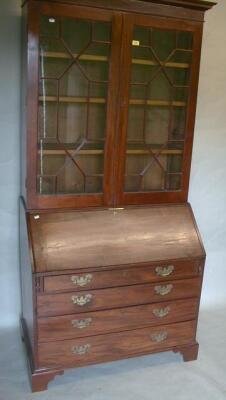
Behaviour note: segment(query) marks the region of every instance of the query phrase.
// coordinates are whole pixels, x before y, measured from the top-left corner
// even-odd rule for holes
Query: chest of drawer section
[[[130,266],[122,269],[114,269],[106,271],[94,272],[78,272],[69,274],[53,275],[44,277],[43,292],[48,293],[78,290],[98,289],[133,285],[156,282],[160,282],[166,280],[173,280],[199,276],[202,272],[202,262],[198,260],[196,261],[175,261],[168,263],[162,263],[147,265]]]
[[[177,261],[170,263],[164,263],[146,266],[140,266],[107,271],[87,272],[83,273],[77,272],[69,274],[44,276],[40,278],[41,289],[37,294],[38,339],[40,343],[97,335],[136,329],[148,326],[155,326],[191,320],[196,318],[198,310],[203,268],[202,260],[194,261]]]
[[[37,298],[37,312],[39,317],[50,316],[54,316],[68,314],[79,313],[91,311],[103,310],[119,308],[145,304],[162,302],[168,300],[172,300],[195,297],[199,296],[201,285],[201,281],[199,277],[189,279],[160,282],[149,284],[135,285],[112,288],[69,292],[53,294],[40,294]]]
[[[52,367],[59,367],[63,365],[69,367],[79,366],[128,357],[145,354],[152,352],[167,350],[179,345],[184,345],[195,340],[196,321],[188,321],[175,324],[165,325],[115,333],[106,335],[98,335],[90,337],[68,340],[46,343],[39,343],[39,356],[41,365]]]
[[[138,329],[151,326],[160,326],[160,325],[186,321],[195,319],[198,311],[199,302],[199,298],[190,298],[188,299],[149,304],[100,311],[82,312],[84,313],[47,317],[39,317],[38,322],[38,332],[39,342],[47,342],[59,340],[72,339],[124,331]]]

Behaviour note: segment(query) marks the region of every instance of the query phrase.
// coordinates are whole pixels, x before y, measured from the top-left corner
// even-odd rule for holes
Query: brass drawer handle
[[[170,307],[168,305],[167,307],[158,309],[156,308],[157,309],[153,309],[153,314],[157,317],[162,318],[168,315],[170,311]]]
[[[71,276],[71,280],[73,284],[78,286],[83,287],[90,283],[93,277],[92,274],[87,274],[83,276],[76,276],[78,275]]]
[[[90,344],[84,344],[86,345],[73,346],[72,349],[72,353],[78,355],[83,355],[85,354],[90,350],[91,346]]]
[[[73,304],[80,306],[83,306],[87,304],[92,300],[92,295],[90,294],[86,294],[88,295],[80,296],[72,296],[72,299],[71,297]]]
[[[172,291],[173,287],[173,285],[171,284],[169,284],[165,286],[155,286],[155,288],[154,288],[156,293],[162,296],[164,296],[168,294]]]
[[[90,326],[92,322],[92,318],[85,318],[87,319],[79,320],[72,320],[71,322],[73,327],[75,328],[82,329],[86,328]]]
[[[155,270],[157,275],[164,277],[169,276],[174,270],[174,266],[172,265],[167,266],[161,267],[162,266],[156,267],[156,269]]]
[[[155,334],[151,335],[151,340],[158,343],[162,342],[166,340],[168,336],[168,333],[166,332],[162,332],[158,334]]]

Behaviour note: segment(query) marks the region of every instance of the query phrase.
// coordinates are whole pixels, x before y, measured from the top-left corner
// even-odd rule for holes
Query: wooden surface
[[[185,362],[197,360],[198,356],[199,345],[196,341],[195,343],[187,346],[181,346],[177,348],[174,349],[175,354],[176,353],[180,352],[182,355]]]
[[[112,204],[112,180],[113,176],[112,167],[114,154],[113,147],[117,107],[117,98],[118,92],[117,88],[119,84],[119,66],[118,62],[120,57],[121,46],[120,42],[121,38],[121,30],[122,18],[120,14],[117,15],[110,10],[100,10],[93,8],[75,7],[71,5],[43,2],[39,3],[35,1],[28,3],[28,44],[27,57],[29,61],[27,84],[28,111],[26,115],[26,142],[27,152],[26,175],[26,183],[27,197],[26,202],[28,209],[42,208],[83,207],[97,207],[106,204]],[[104,21],[112,23],[112,40],[111,49],[110,72],[108,88],[108,99],[106,107],[106,137],[105,152],[104,175],[103,194],[82,194],[78,196],[68,193],[64,195],[39,195],[37,189],[38,161],[38,157],[36,157],[38,150],[37,144],[39,135],[37,118],[38,114],[38,90],[39,78],[38,74],[39,68],[39,40],[40,18],[41,14],[47,14],[51,13],[56,17],[74,18],[97,21]]]
[[[30,214],[31,233],[33,244],[36,271],[49,271],[67,269],[95,267],[123,264],[137,263],[178,259],[203,257],[203,252],[188,204],[176,206],[165,206],[138,208],[129,208],[116,212],[109,210],[63,212],[55,213],[51,212],[39,214],[39,219],[35,219],[35,214]]]
[[[89,61],[95,61],[106,62],[110,59],[106,56],[87,54],[80,55],[75,53],[72,53],[74,58],[79,57],[80,60]],[[42,53],[42,56],[46,58],[66,59],[70,59],[70,57],[68,53],[64,52],[47,51]],[[189,69],[190,67],[189,63],[173,62],[160,62],[161,65],[166,67],[169,68],[176,68]],[[157,66],[160,64],[156,62],[157,61],[142,59],[135,59],[135,58],[131,60],[132,64],[147,65]],[[51,100],[50,99],[46,100],[48,96],[42,97],[42,96],[38,98],[41,100],[53,101],[57,98],[54,96],[50,96]],[[95,99],[96,101],[97,103],[97,99]],[[100,102],[104,102],[103,100]],[[68,98],[67,96],[66,99]],[[84,101],[83,99],[82,102]]]
[[[59,97],[59,99],[55,96],[39,96],[39,101],[44,102],[42,101],[49,102],[55,102],[59,101],[61,103],[79,103],[84,104],[88,103],[93,104],[105,104],[106,100],[103,98],[89,98],[87,101],[87,98],[83,97],[71,97],[69,96]],[[185,107],[187,103],[179,101],[175,101],[171,102],[172,101],[158,100],[149,100],[135,99],[128,102],[132,105],[145,105],[152,106],[167,107],[171,106],[176,107]]]
[[[41,295],[40,293],[37,297],[37,312],[38,316],[52,316],[86,312],[94,310],[100,310],[124,307],[135,305],[152,303],[174,299],[178,299],[195,297],[199,297],[201,286],[201,278],[192,278],[194,279],[189,279],[174,281],[166,281],[163,283],[138,285],[122,287],[94,290],[83,292],[76,291],[67,293]],[[83,298],[91,295],[91,300],[82,306],[73,303],[73,297]],[[163,290],[169,288],[169,293],[162,295],[157,292],[157,288],[161,288]]]
[[[190,299],[164,302],[123,308],[94,312],[89,312],[53,317],[43,317],[38,319],[38,331],[39,343],[44,342],[48,342],[58,340],[70,339],[122,331],[140,328],[184,321],[195,319],[197,314],[199,299],[195,298]],[[75,322],[82,324],[83,321],[87,325],[85,328],[77,327]],[[157,316],[157,312],[162,312],[163,316]]]
[[[31,345],[27,330],[26,321],[23,317],[20,321],[21,325],[21,330],[22,340],[24,343],[26,354],[27,359],[28,371],[32,392],[37,392],[42,391],[47,389],[49,381],[51,381],[57,375],[62,375],[64,372],[64,370],[55,369],[51,369],[51,370],[43,368],[40,370],[35,367],[35,363],[33,358],[33,354],[31,350]]]
[[[40,1],[28,2],[28,54],[29,64],[27,86],[28,109],[26,117],[27,121],[26,135],[27,139],[27,166],[26,173],[27,203],[28,209],[69,208],[112,206],[119,204],[148,204],[185,202],[187,198],[195,115],[202,30],[202,23],[193,20],[202,21],[204,12],[211,4],[205,2],[172,0],[159,2],[119,0],[111,1],[74,0],[56,1]],[[104,151],[104,177],[103,194],[81,194],[39,195],[37,191],[38,159],[37,155],[38,132],[37,128],[38,100],[38,76],[39,54],[38,42],[39,32],[39,19],[41,14],[63,17],[87,19],[112,22],[112,39],[106,122],[106,143]],[[194,32],[194,52],[191,79],[191,93],[189,97],[185,149],[183,156],[183,166],[182,187],[181,191],[166,190],[153,192],[131,193],[124,193],[124,171],[126,152],[125,148],[127,129],[130,67],[132,60],[130,52],[132,33],[134,24],[153,27],[168,30],[172,29],[190,31]],[[161,98],[160,105],[167,106],[167,100]],[[184,102],[174,102],[175,106],[185,106]],[[66,101],[75,101],[75,99],[62,98]],[[157,103],[151,99],[150,106]],[[123,82],[119,77],[123,73]],[[121,11],[126,11],[124,18]],[[159,18],[157,15],[170,18]]]
[[[36,319],[34,315],[34,311],[36,300],[34,293],[33,286],[33,278],[32,273],[33,265],[33,261],[31,249],[31,242],[28,234],[27,225],[27,214],[25,210],[23,201],[21,199],[20,204],[20,216],[19,214],[20,222],[20,268],[21,290],[22,316],[26,323],[27,329],[26,334],[29,339],[30,345],[35,356],[36,353],[36,339],[35,341],[36,333],[35,329],[36,325]],[[34,365],[37,358],[34,356]]]
[[[140,1],[142,3],[153,3],[169,5],[174,5],[182,7],[198,9],[207,10],[217,3],[211,1],[199,0],[136,0],[136,2]],[[102,4],[101,3],[101,1],[95,0],[82,0],[82,4],[86,4],[86,3],[93,6]],[[65,2],[77,4],[80,2],[77,0],[48,0],[50,1],[63,3],[64,2]],[[118,0],[116,4],[120,4],[120,1],[122,5],[128,3],[126,4],[131,4],[131,0],[122,0]],[[29,1],[30,0],[22,0],[22,5],[23,5]],[[107,7],[110,3],[110,1],[105,1]],[[47,1],[45,0],[36,0],[40,2],[43,1]]]
[[[194,128],[198,81],[202,34],[202,24],[200,24],[184,21],[177,21],[173,19],[166,19],[162,20],[151,16],[135,14],[137,15],[125,15],[124,18],[122,48],[122,61],[121,65],[122,73],[124,78],[120,85],[119,106],[120,111],[118,121],[118,138],[117,145],[119,156],[116,165],[116,187],[115,192],[116,200],[116,204],[121,205],[129,204],[130,205],[167,203],[176,202],[187,202],[189,181]],[[130,87],[132,69],[132,49],[130,45],[133,39],[134,29],[135,26],[148,27],[158,29],[188,31],[193,33],[194,40],[192,61],[191,66],[190,88],[186,106],[186,123],[184,129],[184,139],[185,137],[182,172],[181,190],[163,190],[132,192],[125,192],[125,184],[126,162],[125,158],[127,146],[127,140],[129,121],[129,109]]]
[[[216,4],[212,2],[199,0],[139,0],[114,0],[114,4],[111,0],[49,0],[49,3],[60,3],[78,5],[84,5],[90,7],[103,8],[112,9],[120,11],[134,12],[150,14],[154,15],[171,17],[176,18],[182,18],[190,20],[197,20],[202,21],[204,16],[204,12],[209,9]],[[30,3],[28,2],[32,0],[25,0],[22,4]],[[37,2],[41,3],[45,2],[45,0],[37,0]]]
[[[25,81],[23,98],[27,105],[24,121],[23,146],[24,163],[22,185],[26,186],[28,218],[26,231],[26,216],[22,209],[21,228],[21,271],[23,298],[22,333],[26,348],[32,391],[46,390],[49,381],[68,367],[74,367],[171,350],[182,353],[185,361],[197,359],[198,344],[195,340],[205,257],[205,253],[190,206],[186,204],[188,188],[194,127],[204,11],[211,7],[214,3],[198,0],[48,0],[28,0],[24,9],[28,28],[24,56],[24,70],[28,69]],[[104,189],[102,194],[84,195],[37,195],[38,154],[38,123],[39,35],[41,14],[62,18],[75,18],[83,20],[106,21],[112,24],[112,46],[107,107],[107,119],[104,173]],[[134,25],[159,29],[194,32],[193,58],[191,70],[191,93],[186,104],[188,111],[183,166],[182,190],[145,193],[124,193],[124,171],[129,98],[130,67],[133,62],[130,49]],[[82,281],[89,274],[93,275],[85,286],[73,285],[71,278],[77,276]],[[156,267],[166,268],[173,265],[174,269],[166,276],[157,275]],[[124,210],[102,209],[126,204],[131,205]],[[90,301],[82,306],[75,303],[78,299],[82,301],[88,294]],[[151,206],[150,204],[179,202],[183,204]],[[168,99],[160,99],[160,106],[167,106]],[[89,207],[103,207],[98,209],[77,210]],[[88,325],[84,328],[78,327],[78,323]],[[73,100],[64,97],[64,101]]]
[[[93,274],[81,273],[53,276],[48,276],[44,277],[43,291],[46,293],[52,293],[60,291],[71,291],[76,289],[80,291],[84,290],[105,288],[155,282],[160,282],[166,280],[171,280],[180,279],[198,276],[200,275],[200,261],[172,261],[174,262],[150,266],[144,266],[140,265],[136,267],[131,266],[125,269],[113,270],[97,272],[91,272]],[[173,271],[166,276],[162,276],[157,273],[157,268],[167,268],[167,266],[173,266]],[[83,285],[76,284],[75,276],[79,279],[88,279],[87,283]]]
[[[84,365],[128,357],[130,355],[146,354],[150,352],[167,349],[176,346],[188,344],[194,341],[196,321],[190,321],[181,323],[141,329],[99,336],[53,342],[43,343],[39,344],[40,364],[49,367],[72,367]],[[73,354],[72,349],[75,346],[84,346],[88,344],[90,347],[86,354]],[[158,334],[167,332],[167,339],[159,343],[155,342],[151,337]]]

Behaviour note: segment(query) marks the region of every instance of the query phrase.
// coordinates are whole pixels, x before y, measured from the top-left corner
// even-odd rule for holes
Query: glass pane
[[[106,123],[106,110],[108,86],[109,65],[111,46],[111,23],[72,19],[60,19],[43,16],[41,20],[40,55],[39,115],[39,173],[37,179],[37,189],[40,194],[78,194],[103,193],[104,153]]]
[[[142,192],[176,190],[181,190],[184,145],[186,129],[187,111],[187,106],[190,90],[190,77],[192,58],[193,34],[189,32],[184,32],[169,30],[165,30],[135,26],[132,45],[132,67],[130,85],[130,95],[127,134],[127,147],[125,181],[125,192]]]
[[[129,154],[127,157],[127,166],[126,164],[127,173],[125,181],[126,191],[131,192],[144,192],[152,190],[163,190],[165,183],[165,170],[167,161],[167,157],[163,155],[158,157],[158,162],[156,162],[155,155],[146,151],[147,154],[138,153],[137,155]]]

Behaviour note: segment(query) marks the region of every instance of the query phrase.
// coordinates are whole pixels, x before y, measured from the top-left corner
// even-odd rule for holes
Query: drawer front
[[[48,276],[44,278],[44,292],[50,292],[68,290],[82,290],[113,287],[124,286],[159,281],[165,279],[171,280],[176,279],[181,279],[189,277],[194,277],[200,275],[199,268],[202,262],[198,261],[185,261],[177,262],[178,261],[170,263],[163,263],[150,266],[140,266],[127,268],[120,270],[86,273],[78,273],[55,276]]]
[[[187,344],[193,342],[195,338],[196,325],[196,321],[190,321],[188,322],[160,326],[151,328],[147,328],[112,334],[89,337],[71,340],[67,340],[47,343],[42,343],[38,345],[40,367],[72,367],[129,357],[135,355],[143,354],[170,349],[177,346]]]
[[[199,299],[188,299],[184,300],[179,300],[172,302],[164,302],[118,309],[102,311],[92,312],[55,317],[46,317],[38,319],[38,337],[40,342],[77,338],[107,333],[118,332],[125,330],[130,330],[148,326],[158,325],[176,322],[186,321],[195,319],[198,311]]]
[[[138,285],[125,287],[104,289],[100,290],[92,290],[84,292],[74,292],[58,294],[39,294],[37,297],[37,306],[38,316],[51,316],[85,312],[93,310],[93,311],[97,310],[117,308],[163,301],[174,299],[181,299],[191,297],[199,297],[200,293],[201,282],[201,278],[189,279],[152,284]]]

